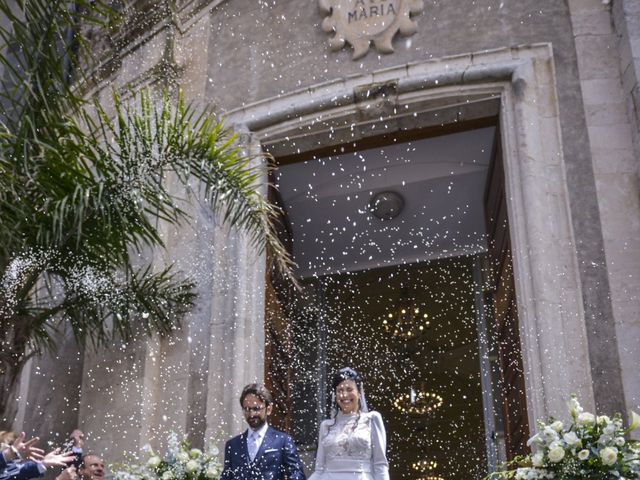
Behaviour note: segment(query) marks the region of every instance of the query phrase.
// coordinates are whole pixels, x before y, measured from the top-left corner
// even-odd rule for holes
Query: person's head
[[[362,388],[362,380],[359,374],[354,370],[348,367],[339,370],[333,375],[332,382],[332,390],[335,395],[336,405],[339,410],[344,413],[354,413],[359,411],[362,407],[360,403]]]
[[[103,460],[99,456],[91,454],[87,454],[82,457],[82,462],[78,470],[78,472],[82,480],[103,480],[105,473],[105,468]]]
[[[14,442],[16,438],[16,434],[12,431],[0,431],[0,445],[12,445]]]
[[[273,401],[270,393],[264,385],[254,383],[244,387],[240,397],[240,403],[246,420],[250,427],[254,430],[261,428],[267,421],[267,417],[271,414]]]

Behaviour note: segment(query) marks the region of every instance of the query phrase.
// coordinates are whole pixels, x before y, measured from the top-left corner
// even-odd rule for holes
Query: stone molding
[[[551,45],[545,43],[479,52],[414,63],[328,82],[245,106],[227,113],[227,124],[252,133],[255,139],[263,144],[290,139],[297,131],[304,142],[296,147],[301,151],[323,141],[330,144],[336,128],[357,128],[358,91],[371,86],[372,92],[385,82],[394,84],[392,99],[397,111],[382,118],[365,121],[367,125],[391,123],[400,116],[414,113],[419,118],[423,109],[449,98],[472,98],[475,102],[500,100],[500,123],[503,140],[507,200],[511,219],[510,223],[524,368],[526,375],[530,426],[535,426],[535,420],[565,410],[564,402],[570,393],[578,394],[587,408],[593,408],[594,400],[580,278],[575,248],[576,242],[572,226],[560,128],[555,72]],[[390,101],[388,96],[380,95],[379,102]]]

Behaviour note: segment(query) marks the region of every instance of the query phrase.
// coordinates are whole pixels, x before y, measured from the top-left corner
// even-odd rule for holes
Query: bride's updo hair
[[[354,370],[348,367],[346,367],[339,370],[333,375],[332,384],[332,390],[334,394],[338,386],[342,381],[346,380],[350,380],[354,381],[357,387],[358,392],[362,392],[362,380],[359,374]]]

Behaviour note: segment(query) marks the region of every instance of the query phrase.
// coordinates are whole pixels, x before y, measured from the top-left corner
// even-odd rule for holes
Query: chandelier
[[[421,473],[429,473],[436,468],[438,464],[436,460],[428,459],[425,459],[412,463],[412,468],[417,471]]]
[[[425,330],[430,327],[430,322],[429,317],[423,306],[417,304],[414,299],[409,296],[406,288],[403,288],[397,305],[393,311],[387,313],[382,322],[386,332],[390,334],[395,339],[407,341],[420,337]]]
[[[402,394],[395,399],[393,404],[396,409],[403,413],[411,415],[427,415],[443,405],[443,397],[433,392],[427,392],[421,389],[416,390],[411,386],[409,393]]]

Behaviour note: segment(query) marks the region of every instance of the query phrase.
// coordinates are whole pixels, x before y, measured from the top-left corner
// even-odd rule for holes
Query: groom
[[[244,388],[240,397],[240,403],[249,428],[242,434],[233,438],[227,442],[225,448],[224,469],[221,476],[221,480],[292,480],[305,480],[305,475],[292,438],[288,435],[269,426],[266,420],[272,411],[272,398],[270,393],[262,384],[249,384]]]

